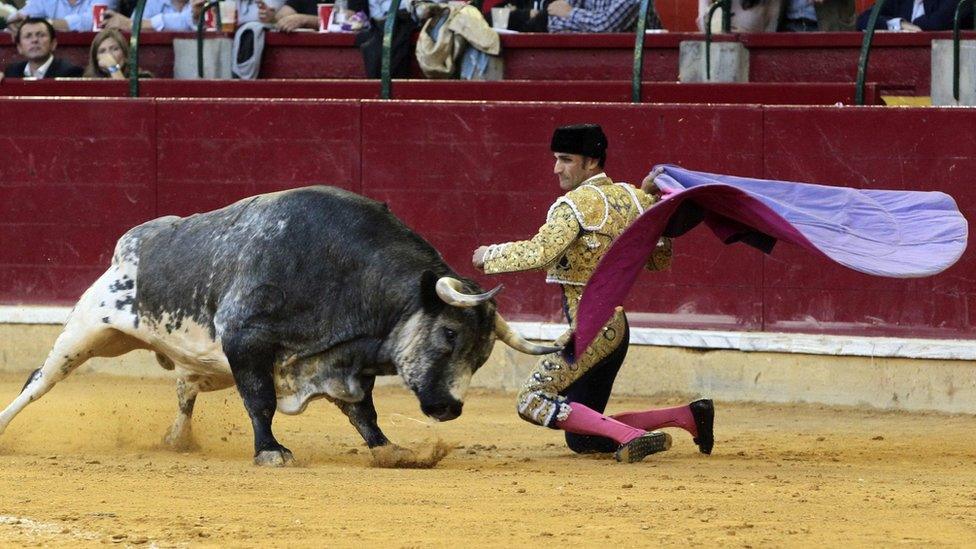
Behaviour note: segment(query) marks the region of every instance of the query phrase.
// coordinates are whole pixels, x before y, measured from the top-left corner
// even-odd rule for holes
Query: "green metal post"
[[[382,45],[381,78],[381,99],[392,99],[391,78],[391,60],[392,38],[395,27],[396,18],[399,8],[400,0],[391,0],[391,4],[385,21]]]
[[[870,14],[862,45],[858,67],[855,96],[855,105],[864,105],[864,89],[870,50],[872,43],[876,24],[880,10],[883,6],[886,0],[876,0]]]
[[[956,102],[959,102],[960,91],[959,87],[960,71],[960,20],[961,10],[964,4],[967,0],[960,0],[956,7],[954,16],[953,37],[953,97]]]
[[[723,4],[722,9],[723,9],[722,24],[722,32],[727,34],[731,33],[731,20],[732,16],[731,9],[731,0],[717,0]]]
[[[634,56],[632,78],[632,103],[641,103],[643,62],[645,31],[647,23],[648,13],[656,13],[653,0],[641,0],[639,10],[639,14],[636,31]]]
[[[711,22],[715,11],[719,8],[723,8],[723,32],[730,32],[724,28],[725,24],[725,18],[724,14],[728,12],[727,0],[717,0],[710,5],[704,22],[705,30],[705,56],[706,82],[711,82],[710,69],[711,29]]]
[[[210,9],[216,9],[215,18],[217,28],[220,29],[219,10],[218,6],[220,0],[210,0],[203,5],[198,18],[198,22],[196,34],[197,44],[198,78],[204,79],[204,65],[203,42],[204,28],[206,12]]]
[[[138,0],[132,15],[133,26],[130,41],[130,48],[128,65],[130,72],[129,78],[130,84],[130,97],[139,97],[139,45],[141,30],[141,24],[145,7],[146,0]]]

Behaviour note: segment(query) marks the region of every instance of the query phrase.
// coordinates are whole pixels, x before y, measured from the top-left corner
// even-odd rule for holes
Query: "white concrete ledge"
[[[945,360],[976,360],[976,341],[952,339],[948,340],[781,333],[666,329],[664,328],[631,328],[631,340],[632,344],[713,350],[736,350],[748,352],[768,352],[847,356],[936,359]],[[566,325],[523,322],[512,322],[509,324],[525,337],[540,340],[553,340],[565,331]]]
[[[711,350],[735,350],[749,352],[767,352],[823,355],[929,359],[944,360],[976,360],[976,340],[895,338],[781,333],[665,329],[657,328],[631,328],[631,340],[632,344]],[[67,307],[37,306],[0,306],[0,324],[63,324],[71,309]],[[510,322],[511,326],[526,338],[538,340],[553,340],[565,331],[566,325],[534,322]]]
[[[70,307],[44,306],[0,306],[0,324],[64,324],[71,309]]]

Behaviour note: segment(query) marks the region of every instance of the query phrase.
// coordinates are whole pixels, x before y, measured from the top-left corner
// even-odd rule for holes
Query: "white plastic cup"
[[[235,0],[223,0],[219,2],[220,17],[222,27],[221,31],[227,33],[234,32],[236,28],[237,7]]]
[[[492,27],[498,29],[508,29],[509,16],[511,12],[511,9],[507,7],[491,7],[492,21]]]

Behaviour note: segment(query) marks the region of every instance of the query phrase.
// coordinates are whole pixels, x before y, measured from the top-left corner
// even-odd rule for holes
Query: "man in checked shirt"
[[[553,0],[546,8],[548,15],[548,33],[567,32],[603,33],[614,32],[629,32],[635,30],[640,4],[640,0]],[[662,28],[655,12],[648,13],[647,29]]]

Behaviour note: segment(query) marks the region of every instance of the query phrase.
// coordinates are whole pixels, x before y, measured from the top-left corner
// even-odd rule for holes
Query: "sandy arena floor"
[[[678,431],[671,451],[632,465],[572,454],[562,446],[560,433],[530,426],[515,416],[510,395],[480,392],[470,395],[462,418],[439,426],[419,423],[418,403],[405,390],[379,389],[377,397],[381,426],[395,442],[415,446],[438,437],[457,446],[434,470],[371,469],[364,444],[339,411],[325,401],[314,403],[303,417],[276,417],[277,436],[296,453],[300,467],[268,470],[250,465],[250,425],[235,391],[208,393],[198,399],[195,428],[202,451],[178,454],[156,448],[176,409],[173,385],[167,381],[79,375],[68,379],[22,413],[0,439],[0,546],[98,546],[218,547],[327,546],[446,547],[461,543],[482,546],[682,546],[713,545],[742,547],[904,545],[974,546],[976,542],[976,420],[971,416],[904,414],[805,406],[719,405],[716,452],[710,457],[700,456],[689,438]],[[0,400],[4,407],[19,390],[25,376],[0,375]],[[624,397],[610,404],[617,411],[651,404]]]

